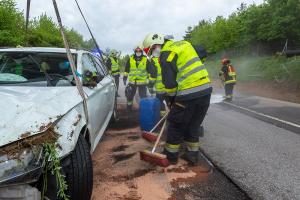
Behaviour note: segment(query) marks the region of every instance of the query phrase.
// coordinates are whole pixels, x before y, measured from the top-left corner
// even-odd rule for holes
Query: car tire
[[[93,171],[92,160],[90,152],[89,146],[83,135],[80,135],[75,148],[74,150],[70,156],[70,163],[69,167],[68,172],[66,175],[66,179],[68,187],[68,192],[70,199],[75,200],[88,200],[91,198],[93,187]]]

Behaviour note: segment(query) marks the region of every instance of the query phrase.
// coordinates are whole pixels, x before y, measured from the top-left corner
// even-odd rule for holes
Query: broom
[[[153,148],[152,147],[152,151],[146,150],[140,152],[140,160],[141,160],[154,164],[158,165],[162,167],[168,167],[170,163],[169,162],[166,156],[167,155],[159,154],[161,153],[156,153],[155,151],[157,147],[161,137],[166,125],[166,120],[163,125],[162,129],[161,129],[156,141]]]
[[[168,112],[167,112],[152,129],[152,130],[149,131],[151,132],[147,131],[143,131],[142,133],[142,137],[146,140],[150,142],[154,142],[158,139],[157,138],[158,135],[152,132],[164,121],[162,120],[165,120],[168,115]]]

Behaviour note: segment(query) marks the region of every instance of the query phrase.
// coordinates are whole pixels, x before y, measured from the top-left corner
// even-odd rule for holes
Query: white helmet
[[[162,45],[164,42],[165,41],[164,36],[163,34],[157,34],[151,33],[149,34],[148,34],[145,38],[143,42],[143,47],[146,48],[151,48],[153,45],[158,44]]]

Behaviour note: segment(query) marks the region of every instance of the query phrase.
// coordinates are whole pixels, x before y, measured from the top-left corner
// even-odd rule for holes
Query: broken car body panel
[[[82,101],[75,87],[54,87],[50,88],[36,87],[4,87],[0,87],[0,96],[1,94],[0,108],[3,112],[0,116],[0,138],[1,136],[0,147],[16,141],[45,131],[53,123],[61,118],[74,107]]]

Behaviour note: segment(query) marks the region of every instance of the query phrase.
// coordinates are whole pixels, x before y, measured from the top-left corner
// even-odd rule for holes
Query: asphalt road
[[[213,162],[238,185],[247,192],[250,197],[254,199],[286,199],[293,200],[300,199],[300,135],[276,126],[272,121],[266,122],[259,119],[250,112],[219,102],[221,103],[212,104],[204,123],[206,132],[205,137],[201,139],[202,149]],[[284,120],[290,120],[296,124],[300,118],[299,105],[291,103],[278,101],[259,97],[239,97],[230,104],[241,106],[241,108],[245,108],[267,114],[269,116]],[[212,100],[219,99],[219,95],[214,95]]]
[[[242,190],[246,192],[252,199],[293,200],[300,200],[300,133],[300,114],[300,105],[292,103],[274,100],[260,97],[237,95],[233,102],[229,103],[222,102],[222,96],[218,90],[218,93],[213,95],[209,111],[204,123],[205,131],[205,136],[200,139],[202,151],[215,165],[219,169],[229,178]],[[123,95],[125,89],[121,85],[119,102],[126,103]],[[216,183],[215,187],[222,186]],[[193,188],[198,188],[196,183]],[[212,195],[211,199],[215,199]]]

